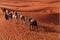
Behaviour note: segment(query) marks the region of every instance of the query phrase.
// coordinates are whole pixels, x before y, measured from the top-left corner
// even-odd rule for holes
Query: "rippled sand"
[[[59,2],[58,1],[50,0],[49,1],[47,0],[44,2],[44,0],[40,1],[41,0],[35,1],[37,0],[33,1],[35,0],[32,1],[28,0],[29,1],[21,0],[23,1],[16,0],[18,1],[14,0],[11,0],[13,1],[9,0],[7,1],[1,0],[0,3],[0,8],[1,8],[1,7],[7,8],[13,10],[17,10],[19,15],[20,14],[27,16],[31,16],[32,18],[37,20],[39,28],[38,27],[39,31],[38,32],[34,31],[30,31],[29,28],[29,26],[25,24],[23,25],[19,24],[22,22],[18,20],[18,24],[15,24],[14,20],[9,19],[11,20],[5,20],[3,13],[1,10],[1,9],[0,10],[0,40],[60,40],[60,31],[59,18]],[[53,10],[53,13],[50,12],[50,10]]]

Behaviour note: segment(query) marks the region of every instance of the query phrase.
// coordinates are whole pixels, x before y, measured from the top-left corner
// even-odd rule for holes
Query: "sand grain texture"
[[[39,0],[20,0],[22,1],[18,0],[14,0],[10,1],[12,0],[8,0],[4,1],[6,0],[1,0],[0,3],[0,7],[1,9],[2,7],[7,8],[13,10],[17,10],[19,15],[20,14],[27,16],[31,16],[32,18],[37,20],[39,28],[37,29],[39,29],[38,32],[34,31],[30,31],[29,28],[29,26],[24,24],[24,25],[19,24],[21,23],[15,24],[16,23],[12,20],[5,20],[5,18],[3,13],[0,8],[0,10],[0,40],[60,40],[60,30],[59,17],[59,2],[60,4],[59,0],[44,0],[46,1],[42,0],[41,1]],[[51,14],[50,10],[54,10],[53,11]],[[19,22],[19,21],[18,20],[18,22]]]

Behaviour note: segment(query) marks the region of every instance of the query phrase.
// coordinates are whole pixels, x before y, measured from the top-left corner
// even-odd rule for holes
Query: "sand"
[[[32,0],[34,1],[27,0],[29,1],[25,0],[27,1],[23,0],[22,1],[16,0],[15,1],[13,0],[11,3],[11,0],[6,0],[8,1],[1,0],[0,3],[0,7],[1,9],[2,7],[7,8],[13,10],[17,10],[18,12],[18,14],[23,14],[21,15],[29,16],[36,20],[37,20],[39,28],[37,29],[39,29],[38,32],[29,30],[29,26],[26,24],[22,25],[20,20],[18,20],[18,24],[15,23],[13,19],[11,20],[12,19],[6,20],[2,11],[1,10],[0,8],[0,11],[0,40],[60,40],[60,30],[59,17],[59,2],[58,1],[50,0],[49,1],[47,0],[44,2],[44,0],[40,1],[41,0],[36,1]],[[51,14],[50,10],[54,10],[53,11]]]

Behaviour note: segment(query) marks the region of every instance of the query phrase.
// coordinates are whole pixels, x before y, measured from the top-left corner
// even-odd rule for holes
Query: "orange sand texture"
[[[59,12],[60,14],[59,9],[59,2],[60,4],[59,0],[0,0],[0,8],[5,7],[3,8],[7,8],[13,10],[17,10],[18,12],[18,14],[23,14],[21,15],[29,16],[36,20],[37,20],[39,28],[38,27],[38,32],[29,30],[29,26],[25,24],[23,25],[19,24],[22,22],[18,20],[18,24],[15,24],[13,20],[9,19],[11,20],[5,20],[4,14],[3,13],[1,9],[0,10],[0,40],[60,40],[60,29],[59,16]],[[53,12],[50,12],[51,9]]]

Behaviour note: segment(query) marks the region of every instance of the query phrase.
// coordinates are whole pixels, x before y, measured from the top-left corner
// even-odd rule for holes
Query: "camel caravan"
[[[14,19],[14,21],[16,24],[19,18],[21,22],[21,24],[28,24],[29,26],[30,31],[31,30],[35,30],[38,31],[38,28],[37,21],[30,17],[31,16],[26,16],[19,14],[18,14],[16,10],[13,10],[5,8],[1,8],[1,9],[3,12],[6,20],[13,19]]]

